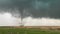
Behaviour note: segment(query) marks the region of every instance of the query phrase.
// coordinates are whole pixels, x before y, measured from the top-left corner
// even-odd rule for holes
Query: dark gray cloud
[[[60,18],[60,1],[59,3],[60,0],[0,0],[0,9],[5,8],[7,11],[10,7],[13,11],[14,7],[17,7],[22,17],[22,14],[24,18],[24,16],[28,16],[29,15],[29,16],[32,15],[32,17],[37,17],[35,18],[40,17],[47,17],[56,18]],[[25,13],[24,11],[25,9]],[[27,15],[27,14],[28,14],[28,15]]]

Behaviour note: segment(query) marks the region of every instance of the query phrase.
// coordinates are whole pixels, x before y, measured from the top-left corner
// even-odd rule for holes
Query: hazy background
[[[21,18],[22,19],[22,23],[26,26],[34,26],[32,25],[37,26],[47,26],[45,25],[50,26],[60,26],[60,0],[0,0],[0,25],[3,26],[20,26],[21,22]],[[7,17],[10,16],[9,18]]]

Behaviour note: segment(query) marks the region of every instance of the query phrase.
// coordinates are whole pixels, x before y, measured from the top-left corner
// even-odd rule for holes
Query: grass
[[[58,30],[43,30],[36,28],[7,28],[3,27],[5,28],[1,27],[0,28],[0,34],[60,34],[60,31]]]

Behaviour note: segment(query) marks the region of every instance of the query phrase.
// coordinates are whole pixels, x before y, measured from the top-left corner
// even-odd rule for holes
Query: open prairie
[[[55,27],[50,27],[46,26],[48,27],[40,27],[42,28],[38,27],[0,27],[0,34],[60,34],[60,28],[53,26]]]

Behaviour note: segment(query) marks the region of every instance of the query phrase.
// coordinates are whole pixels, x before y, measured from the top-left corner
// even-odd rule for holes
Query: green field
[[[60,34],[60,31],[58,30],[43,30],[36,28],[10,28],[0,27],[0,34]]]

